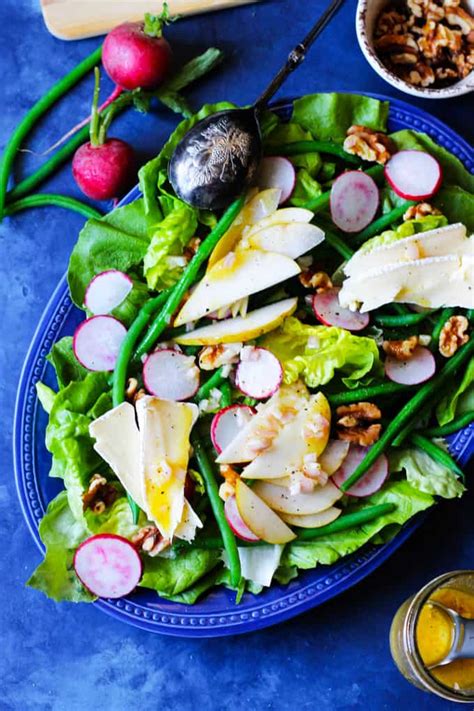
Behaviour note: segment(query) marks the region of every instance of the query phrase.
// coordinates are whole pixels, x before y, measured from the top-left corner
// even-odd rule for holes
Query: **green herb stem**
[[[357,245],[360,245],[369,239],[381,233],[401,218],[409,207],[417,203],[414,201],[406,201],[389,212],[383,215],[369,225],[363,230],[361,232],[354,236],[352,242]]]
[[[427,428],[422,431],[422,435],[426,437],[443,437],[454,433],[468,426],[472,422],[474,421],[474,410],[465,413],[452,420],[452,421],[444,425]]]
[[[195,431],[191,435],[191,442],[198,465],[205,484],[206,490],[216,522],[219,528],[222,539],[221,547],[225,548],[228,558],[228,564],[230,572],[231,584],[236,587],[241,579],[241,571],[240,560],[236,540],[234,535],[230,528],[225,515],[223,502],[219,495],[218,486],[212,466],[204,446]]]
[[[24,210],[32,208],[52,206],[68,209],[76,212],[88,218],[101,218],[103,214],[91,206],[85,204],[76,199],[67,196],[55,194],[45,194],[41,193],[27,196],[7,205],[4,210],[4,214],[10,216]]]
[[[11,136],[6,146],[0,168],[0,222],[3,218],[8,182],[14,160],[21,145],[27,135],[39,119],[68,91],[84,77],[101,60],[102,47],[99,47],[80,63],[71,71],[57,82],[42,98],[37,101],[18,125]],[[18,192],[14,197],[19,197]]]
[[[378,397],[391,395],[409,390],[411,386],[404,385],[392,382],[385,382],[378,385],[364,387],[333,394],[327,394],[327,398],[332,406],[336,406],[368,400]]]
[[[265,155],[282,156],[290,156],[316,152],[333,155],[338,157],[350,164],[359,166],[361,162],[357,157],[346,152],[343,147],[333,142],[327,141],[302,140],[293,142],[265,147]]]
[[[429,456],[460,476],[464,480],[464,474],[450,454],[431,441],[431,440],[421,434],[414,432],[411,436],[411,441],[418,447],[426,452]]]
[[[201,244],[198,250],[182,274],[177,284],[173,287],[166,303],[153,322],[148,332],[136,351],[135,358],[139,358],[150,350],[163,332],[168,326],[174,313],[179,306],[187,291],[197,279],[201,267],[208,258],[212,251],[239,213],[245,202],[245,196],[242,196],[232,203],[222,216],[217,224]]]
[[[461,347],[453,357],[449,359],[441,371],[429,381],[425,383],[390,422],[379,439],[371,448],[349,478],[342,484],[341,489],[346,491],[359,481],[377,459],[405,428],[409,427],[413,419],[422,407],[437,393],[441,391],[443,385],[456,373],[459,368],[474,351],[474,339],[471,339],[468,343]]]

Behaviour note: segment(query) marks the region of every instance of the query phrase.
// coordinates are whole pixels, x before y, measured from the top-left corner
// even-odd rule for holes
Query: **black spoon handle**
[[[257,100],[254,105],[256,109],[263,109],[287,78],[301,63],[304,59],[307,51],[311,45],[343,4],[344,0],[333,0],[311,29],[302,42],[297,45],[290,53],[285,64],[279,71],[265,90]]]

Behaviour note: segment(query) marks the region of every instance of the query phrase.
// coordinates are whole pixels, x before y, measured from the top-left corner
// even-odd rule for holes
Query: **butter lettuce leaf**
[[[444,425],[452,421],[458,415],[464,414],[466,412],[474,410],[474,356],[470,360],[462,376],[456,378],[453,388],[450,392],[441,399],[436,409],[436,416],[439,424]]]
[[[403,221],[395,230],[387,230],[365,242],[358,251],[359,254],[366,254],[377,248],[388,245],[396,241],[413,235],[442,227],[448,225],[448,219],[443,215],[428,215],[418,219]]]
[[[323,189],[320,183],[304,168],[297,170],[295,186],[291,196],[289,200],[289,204],[299,207],[303,207],[311,200],[322,194]]]
[[[45,557],[27,582],[28,586],[39,590],[52,599],[58,601],[83,602],[91,602],[96,598],[83,587],[76,575],[72,564],[74,553],[79,544],[87,537],[87,530],[83,521],[77,520],[69,508],[67,495],[66,491],[61,491],[56,498],[50,502],[46,513],[40,523],[39,528],[40,537],[46,548]]]
[[[426,452],[416,448],[390,450],[389,456],[390,471],[395,472],[404,471],[408,482],[419,491],[449,499],[462,496],[466,489],[455,473],[429,456]]]
[[[450,223],[462,222],[466,227],[469,234],[474,234],[474,194],[465,190],[458,186],[447,185],[442,187],[439,192],[429,201],[445,214]]]
[[[328,383],[335,375],[337,370],[346,385],[351,386],[368,374],[376,375],[380,367],[379,353],[375,341],[371,338],[356,336],[343,329],[335,327],[305,325],[295,318],[287,318],[281,327],[264,337],[261,343],[278,357],[284,368],[284,382],[290,384],[301,378],[312,388]]]
[[[177,205],[153,230],[153,235],[144,258],[144,272],[149,288],[161,290],[173,285],[179,278],[186,264],[182,254],[184,248],[196,231],[197,225],[196,211],[180,201],[176,201]]]
[[[88,375],[89,371],[80,364],[74,354],[72,345],[73,341],[72,337],[66,336],[55,343],[52,347],[47,359],[54,368],[59,388],[63,388],[73,381],[81,381]]]
[[[443,171],[443,185],[455,185],[468,192],[474,193],[474,176],[467,170],[459,159],[446,149],[436,143],[427,134],[409,129],[405,129],[392,134],[391,136],[399,150],[409,149],[420,150],[427,152],[437,159],[441,166]]]
[[[270,149],[281,144],[292,143],[299,141],[314,140],[310,131],[304,129],[297,123],[291,121],[286,123],[279,123],[269,134],[265,140],[265,148]],[[288,158],[296,168],[305,168],[308,173],[313,177],[317,175],[322,165],[322,160],[318,152],[312,152],[288,157]]]
[[[361,95],[336,93],[321,93],[308,95],[294,101],[292,119],[314,135],[317,139],[341,142],[345,139],[348,128],[352,125],[359,124],[380,131],[386,131],[387,125],[389,103]]]
[[[310,543],[291,543],[286,546],[281,562],[283,566],[296,566],[303,569],[315,568],[318,564],[331,565],[344,556],[351,554],[369,542],[382,543],[393,538],[403,524],[407,522],[411,517],[433,505],[435,501],[432,495],[418,490],[407,481],[393,481],[388,483],[380,490],[360,503],[350,508],[351,511],[360,510],[367,507],[383,503],[393,503],[396,507],[391,513],[355,528],[326,535]]]
[[[170,597],[179,595],[202,579],[207,574],[217,567],[221,562],[220,556],[221,552],[217,550],[207,550],[195,548],[186,549],[180,546],[179,552],[171,550],[174,555],[151,557],[147,556],[144,560],[144,573],[140,583],[140,587],[151,588],[164,597]]]

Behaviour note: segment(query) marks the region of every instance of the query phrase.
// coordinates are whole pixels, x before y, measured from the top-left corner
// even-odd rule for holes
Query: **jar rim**
[[[421,657],[416,640],[416,625],[418,621],[420,611],[429,598],[432,592],[443,584],[454,578],[469,575],[474,576],[474,570],[455,570],[438,576],[430,581],[416,593],[410,603],[407,611],[403,630],[404,644],[412,661],[412,670],[424,687],[433,693],[447,700],[463,703],[474,703],[474,688],[466,693],[451,688],[441,683],[429,673]]]

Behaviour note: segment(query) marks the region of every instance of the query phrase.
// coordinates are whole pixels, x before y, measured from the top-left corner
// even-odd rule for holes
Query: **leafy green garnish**
[[[439,191],[430,201],[434,205],[447,217],[450,223],[462,222],[465,225],[469,234],[474,233],[474,194],[454,185],[442,187]]]
[[[79,363],[74,354],[72,346],[73,340],[71,336],[67,336],[54,343],[47,359],[54,368],[59,388],[65,387],[72,381],[80,381],[84,379],[90,371],[85,368]]]
[[[395,449],[390,451],[390,470],[395,472],[404,471],[409,483],[419,491],[449,499],[462,496],[465,490],[464,485],[452,471],[439,462],[434,460],[425,452],[417,448],[401,449]]]
[[[474,358],[471,358],[463,374],[457,378],[450,392],[441,399],[436,409],[436,416],[440,425],[444,425],[452,421],[456,416],[474,409]]]
[[[396,241],[413,235],[442,227],[448,224],[447,218],[443,215],[428,215],[418,219],[405,221],[393,230],[388,230],[366,241],[358,250],[358,254],[366,254],[377,248],[388,245]]]
[[[193,548],[182,548],[174,557],[146,557],[143,577],[140,583],[142,587],[150,588],[162,595],[168,597],[178,595],[192,586],[220,563],[221,551]]]

